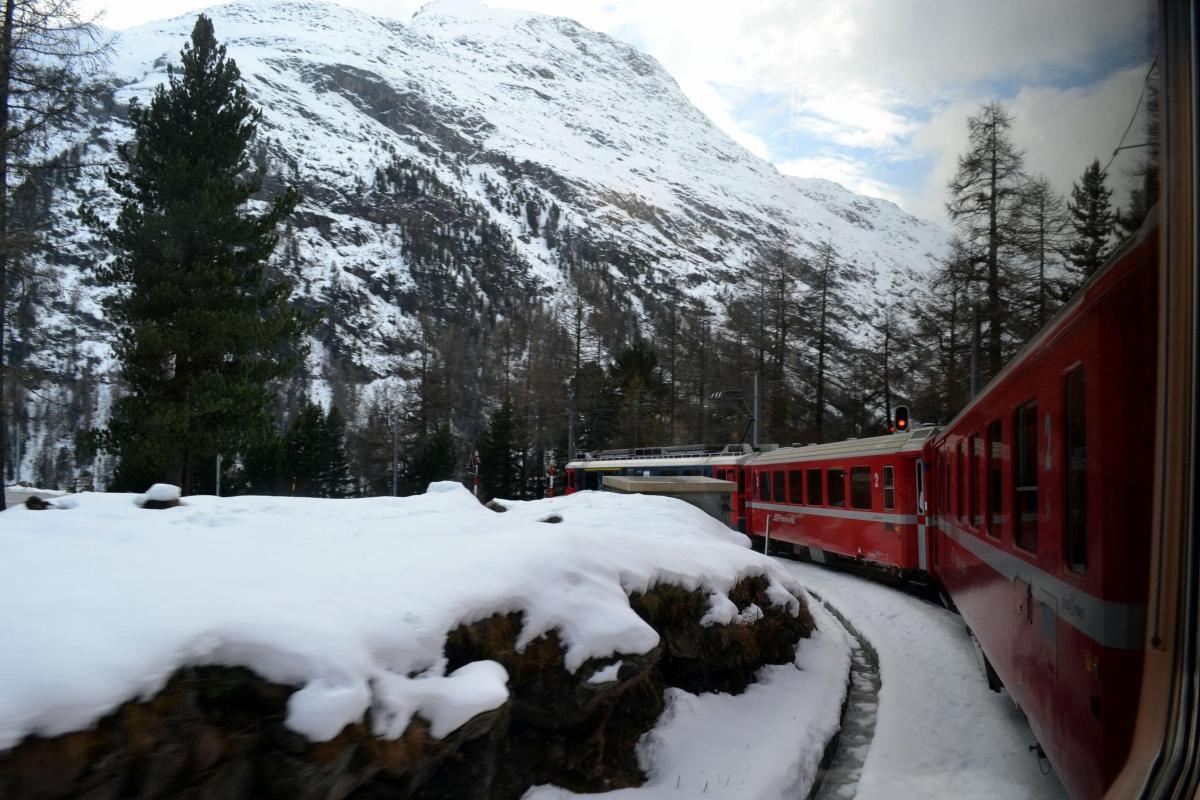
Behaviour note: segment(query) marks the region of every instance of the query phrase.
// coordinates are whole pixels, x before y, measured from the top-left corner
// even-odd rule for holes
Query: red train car
[[[772,541],[791,543],[794,551],[820,562],[835,559],[848,559],[885,570],[900,578],[922,578],[928,569],[929,533],[926,528],[924,446],[935,428],[920,428],[905,433],[803,447],[781,448],[752,457],[747,463],[746,505],[748,509],[748,533],[758,536],[769,534]]]
[[[1024,711],[1041,746],[1074,798],[1101,798],[1127,760],[1136,715],[1144,646],[1153,476],[1157,328],[1158,274],[1156,229],[1148,227],[1083,288],[1061,313],[927,446],[936,533],[931,570],[952,599],[1012,698]]]

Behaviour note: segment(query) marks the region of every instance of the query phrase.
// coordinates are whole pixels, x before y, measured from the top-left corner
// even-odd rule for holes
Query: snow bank
[[[1065,800],[1066,793],[1054,774],[1043,774],[1036,757],[1028,748],[1035,741],[1026,721],[1007,696],[991,692],[977,663],[962,618],[941,607],[868,580],[796,562],[782,565],[834,606],[872,643],[879,655],[882,683],[875,731],[855,794],[858,800],[889,800],[893,798],[978,798],[982,800]],[[818,602],[809,602],[810,611],[821,607]]]
[[[430,721],[434,736],[442,736],[478,713],[499,707],[507,697],[505,669],[492,661],[474,662],[447,675],[443,649],[448,630],[501,612],[525,614],[519,646],[557,629],[571,672],[593,657],[646,653],[658,645],[658,634],[630,609],[626,595],[664,582],[721,596],[746,575],[767,575],[772,599],[795,610],[801,585],[782,568],[745,547],[746,540],[685,503],[663,498],[585,492],[561,499],[512,504],[505,514],[486,510],[458,484],[439,484],[420,497],[350,500],[188,497],[186,505],[159,511],[141,510],[126,495],[81,493],[74,509],[49,514],[16,507],[0,515],[0,716],[0,751],[12,747],[28,734],[51,736],[86,727],[127,699],[151,697],[181,665],[246,666],[267,680],[301,687],[290,699],[287,725],[313,740],[327,740],[371,709],[375,735],[396,737],[416,713]],[[560,525],[538,522],[553,513],[563,517]]]
[[[597,794],[579,795],[556,787],[542,786],[529,790],[522,800],[565,800],[578,797],[631,800],[648,800],[705,797],[764,800],[782,800],[808,796],[826,744],[839,727],[851,649],[844,630],[818,602],[808,604],[819,628],[799,644],[794,664],[764,667],[742,695],[712,694],[694,695],[675,688],[667,691],[667,708],[654,729],[639,742],[639,760],[649,776],[645,786]]]

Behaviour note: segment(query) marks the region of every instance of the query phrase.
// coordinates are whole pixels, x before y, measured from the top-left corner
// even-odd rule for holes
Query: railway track
[[[810,590],[809,594],[819,601],[834,616],[847,632],[852,644],[851,662],[847,694],[842,711],[841,728],[830,742],[807,800],[843,800],[854,797],[863,765],[875,732],[879,693],[882,683],[877,652],[868,640],[860,634],[839,610]]]

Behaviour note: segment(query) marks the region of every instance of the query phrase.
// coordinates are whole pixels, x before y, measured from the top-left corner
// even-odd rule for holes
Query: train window
[[[895,506],[894,499],[894,469],[891,465],[883,467],[882,477],[883,483],[883,504],[885,510],[893,510]],[[918,472],[918,480],[920,480],[920,476]]]
[[[987,496],[988,502],[987,532],[994,537],[999,538],[1001,534],[1002,497],[1002,430],[1000,420],[996,420],[988,425],[986,447],[986,466],[988,478]]]
[[[770,500],[770,475],[767,471],[758,472],[758,492],[757,496],[759,500]]]
[[[742,469],[736,470],[737,474],[738,492],[739,496],[744,496],[746,492],[746,470]]]
[[[977,528],[982,525],[982,509],[979,497],[980,493],[979,478],[981,446],[978,434],[974,434],[969,437],[968,450],[968,462],[969,516],[971,525]]]
[[[818,506],[823,504],[822,480],[822,471],[819,469],[808,469],[806,473],[808,505],[816,505]]]
[[[865,466],[851,467],[850,474],[851,507],[861,509],[871,509],[871,485],[870,468]]]
[[[845,470],[841,469],[829,469],[827,472],[827,495],[828,505],[832,507],[845,507]]]
[[[1080,574],[1086,573],[1087,565],[1087,472],[1085,428],[1084,379],[1083,366],[1079,366],[1067,374],[1065,381],[1065,423],[1064,438],[1065,456],[1064,460],[1066,485],[1064,494],[1065,506],[1066,559],[1069,569]]]
[[[789,495],[788,502],[794,504],[803,504],[802,492],[803,486],[802,470],[790,470],[788,474],[788,479]]]
[[[961,521],[965,521],[966,515],[964,499],[964,468],[965,456],[963,443],[960,441],[957,447],[956,454],[955,495],[955,511],[957,518]]]
[[[786,502],[786,474],[783,470],[773,471],[773,500],[778,503]]]
[[[1015,419],[1014,433],[1015,437],[1014,478],[1015,500],[1015,542],[1017,546],[1036,553],[1038,544],[1038,482],[1037,459],[1037,402],[1033,401],[1018,409]]]

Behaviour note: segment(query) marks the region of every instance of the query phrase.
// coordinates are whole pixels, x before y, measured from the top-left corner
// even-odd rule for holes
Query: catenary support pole
[[[981,327],[979,306],[976,302],[972,309],[972,335],[970,377],[970,396],[974,397],[980,389],[980,367]]]
[[[761,408],[760,387],[761,377],[759,371],[755,371],[754,375],[753,390],[753,414],[752,445],[755,450],[759,450],[760,440],[760,426]]]
[[[391,422],[392,434],[392,497],[398,496],[398,435],[396,418],[393,413]]]
[[[569,394],[568,442],[568,461],[574,461],[576,456],[575,424],[576,410],[576,395],[573,388]]]

